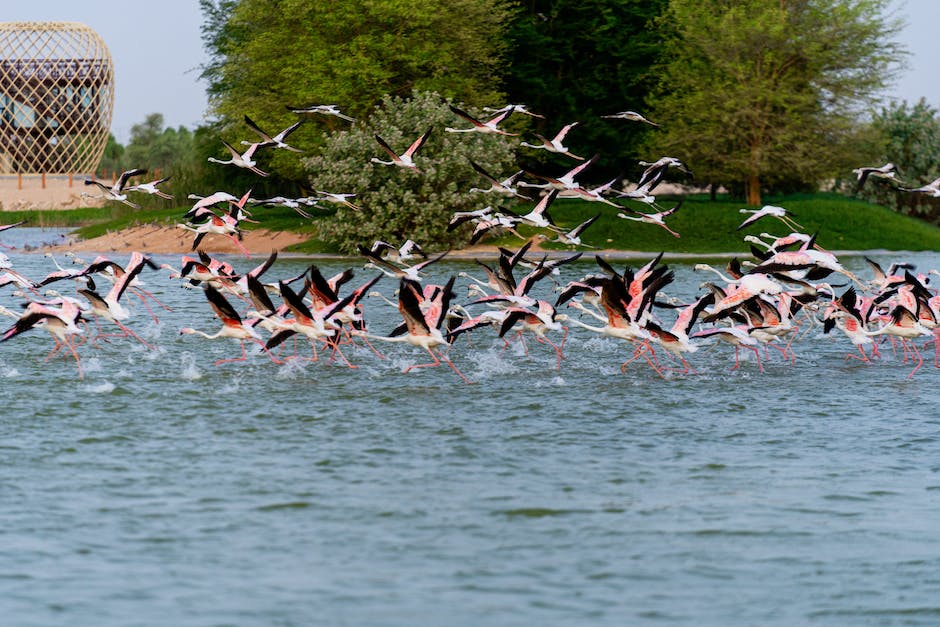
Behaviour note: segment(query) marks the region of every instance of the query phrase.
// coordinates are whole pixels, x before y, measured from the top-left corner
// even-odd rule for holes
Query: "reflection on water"
[[[52,341],[39,330],[0,345],[0,450],[3,454],[0,581],[0,613],[9,624],[125,625],[130,624],[500,624],[935,624],[940,616],[940,501],[939,370],[927,365],[910,381],[900,352],[873,366],[844,360],[848,342],[813,330],[796,344],[797,362],[791,366],[772,354],[762,376],[748,360],[735,373],[729,347],[703,348],[691,357],[698,374],[663,380],[638,362],[621,375],[624,344],[571,330],[560,371],[551,348],[530,341],[527,353],[484,332],[460,339],[450,356],[477,384],[466,386],[446,367],[399,372],[428,356],[408,347],[383,345],[384,361],[362,346],[347,353],[357,370],[322,360],[277,367],[263,356],[214,368],[214,360],[238,356],[238,343],[178,335],[184,325],[212,332],[219,326],[201,293],[182,288],[162,271],[142,274],[146,287],[174,311],[156,310],[157,324],[137,301],[130,326],[158,350],[121,337],[80,347],[86,377],[79,382],[70,359],[42,360]],[[389,333],[399,322],[397,310],[370,299],[366,316],[374,333]],[[702,275],[672,262],[678,281],[666,291],[682,299],[698,292]],[[10,253],[16,268],[32,278],[52,271],[51,259]],[[296,275],[307,262],[281,259],[270,278]],[[585,262],[564,270],[561,281],[595,270]],[[475,272],[473,265],[444,264],[437,273]],[[938,254],[914,256],[922,267],[940,267]],[[386,277],[377,286],[389,297],[396,284]],[[353,264],[322,264],[326,275]],[[865,275],[864,261],[849,258],[850,267]],[[155,261],[179,266],[179,257],[157,257]],[[231,258],[242,271],[254,262]],[[16,302],[5,287],[1,304]]]

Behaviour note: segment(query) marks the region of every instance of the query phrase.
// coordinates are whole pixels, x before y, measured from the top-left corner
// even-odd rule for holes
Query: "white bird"
[[[549,241],[556,241],[567,245],[576,246],[585,246],[591,248],[595,247],[583,243],[580,236],[585,230],[599,218],[601,214],[599,213],[566,232],[558,231],[555,239],[550,239],[542,233],[541,237]]]
[[[874,176],[879,178],[883,178],[897,180],[897,173],[894,164],[889,162],[882,166],[878,167],[862,167],[851,170],[857,176],[857,183],[855,191],[858,193],[869,177]]]
[[[407,239],[402,246],[397,248],[390,243],[380,240],[376,240],[371,247],[370,252],[373,256],[377,256],[387,261],[404,264],[406,262],[411,261],[419,257],[426,259],[428,256],[417,243],[410,239]]]
[[[940,197],[940,177],[925,185],[917,188],[899,188],[903,191],[915,193],[922,193],[934,198]]]
[[[680,207],[682,202],[669,209],[651,214],[642,213],[624,207],[617,215],[619,218],[651,224],[661,227],[667,231],[675,237],[680,238],[680,235],[665,224],[665,218],[676,212]],[[621,211],[626,211],[634,215],[628,215]]]
[[[299,115],[319,114],[324,115],[331,115],[350,122],[355,122],[355,119],[347,115],[340,112],[337,105],[331,105],[313,105],[306,107],[294,107],[288,106],[287,109],[292,112]]]
[[[574,122],[565,126],[550,140],[540,134],[534,134],[543,142],[538,145],[528,143],[524,141],[519,144],[523,146],[538,149],[544,149],[551,152],[568,156],[578,160],[583,160],[584,158],[571,153],[567,147],[563,145],[563,141],[570,130],[580,123]]]
[[[541,119],[545,119],[545,116],[529,111],[526,105],[522,104],[509,104],[499,108],[483,107],[483,111],[498,113],[505,111],[510,111]]]
[[[138,210],[140,206],[128,200],[124,189],[129,179],[134,176],[144,174],[148,171],[144,169],[133,169],[122,172],[115,183],[110,187],[96,180],[86,179],[84,185],[95,185],[101,189],[104,194],[96,197],[121,202]],[[82,195],[89,196],[87,193]]]
[[[400,155],[395,152],[378,134],[374,134],[375,139],[387,154],[391,157],[391,161],[384,161],[374,157],[370,161],[384,165],[396,165],[418,171],[417,167],[412,160],[415,153],[426,141],[430,135],[432,128],[429,128],[423,135],[413,142],[405,152]]]
[[[506,196],[513,196],[529,200],[525,195],[519,193],[513,185],[524,172],[522,169],[509,177],[501,181],[497,179],[472,160],[469,160],[472,167],[492,184],[489,189],[471,188],[468,192],[489,193],[494,193]]]
[[[126,186],[126,191],[135,191],[157,196],[166,199],[172,199],[173,196],[158,189],[157,186],[169,180],[172,177],[168,176],[148,182],[127,187]]]
[[[281,131],[272,137],[265,132],[245,114],[244,119],[246,124],[262,138],[261,147],[267,147],[272,146],[276,148],[284,149],[295,152],[302,152],[302,150],[288,145],[284,140],[303,123],[301,121],[297,122]],[[245,145],[250,145],[253,143],[243,140],[240,142]]]
[[[453,113],[473,124],[470,128],[464,129],[460,129],[449,127],[445,127],[444,131],[453,133],[476,132],[488,134],[490,133],[511,136],[515,136],[519,133],[510,133],[498,128],[497,125],[506,119],[512,113],[512,109],[508,109],[498,114],[485,122],[474,117],[462,110],[452,105],[448,106]]]
[[[337,204],[342,204],[356,211],[360,211],[362,209],[349,200],[357,195],[353,193],[336,193],[317,190],[314,192],[319,195],[317,201],[321,200]]]
[[[632,111],[624,111],[613,114],[605,115],[600,116],[603,118],[612,119],[622,119],[641,122],[655,127],[659,127],[659,125],[651,121],[639,113]]]
[[[231,159],[227,160],[221,160],[210,156],[207,161],[225,165],[234,165],[241,168],[249,170],[260,176],[266,177],[270,175],[257,168],[257,162],[252,159],[255,151],[262,146],[262,142],[252,143],[245,152],[239,153],[233,146],[222,140],[223,145],[228,149],[231,155]]]
[[[752,215],[739,225],[736,230],[740,230],[754,223],[760,219],[767,216],[776,217],[788,227],[793,230],[802,230],[803,228],[789,217],[787,209],[777,206],[767,205],[758,210],[746,209],[739,210],[740,213],[750,213]]]

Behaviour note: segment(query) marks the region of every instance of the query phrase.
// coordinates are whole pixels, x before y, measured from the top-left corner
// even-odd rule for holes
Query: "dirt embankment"
[[[134,251],[158,254],[183,254],[191,251],[194,238],[193,233],[177,227],[142,225],[107,234],[103,236],[85,240],[75,239],[54,247],[50,250],[81,252],[126,253]],[[273,251],[282,251],[285,247],[306,241],[307,236],[286,232],[275,232],[261,229],[253,231],[245,231],[241,245],[251,253],[266,255]],[[207,252],[221,254],[228,253],[239,254],[243,252],[228,236],[207,234],[202,241],[199,247]]]

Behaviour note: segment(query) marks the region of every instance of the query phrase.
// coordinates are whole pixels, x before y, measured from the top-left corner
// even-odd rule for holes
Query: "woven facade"
[[[112,58],[102,39],[89,27],[75,22],[0,22],[0,174],[29,173],[93,173],[101,160],[110,131],[114,95]]]

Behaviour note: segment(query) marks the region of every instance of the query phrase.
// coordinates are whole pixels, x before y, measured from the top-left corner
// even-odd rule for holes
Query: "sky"
[[[144,3],[139,11],[133,3],[111,1],[79,2],[72,0],[34,0],[6,4],[0,16],[3,21],[76,21],[91,27],[103,38],[111,53],[115,68],[115,100],[112,131],[119,142],[127,143],[132,125],[142,122],[150,113],[163,113],[166,126],[194,128],[204,119],[207,107],[204,82],[199,80],[199,67],[207,60],[200,36],[202,17],[197,0],[166,0],[156,3]],[[904,100],[914,103],[924,96],[933,107],[940,109],[940,41],[935,25],[940,24],[940,0],[891,0],[890,7],[908,24],[898,38],[909,49],[908,68],[897,76],[894,85],[886,94],[887,99]]]

